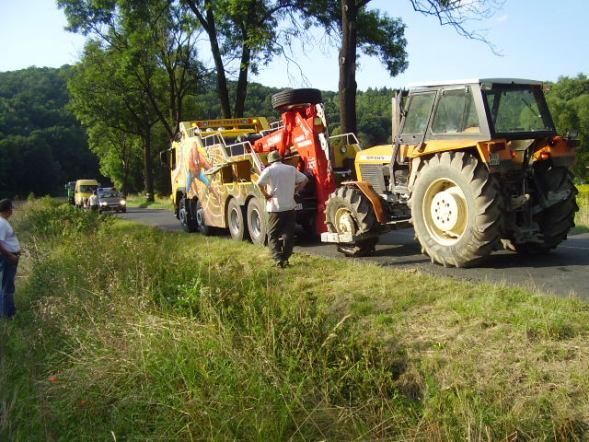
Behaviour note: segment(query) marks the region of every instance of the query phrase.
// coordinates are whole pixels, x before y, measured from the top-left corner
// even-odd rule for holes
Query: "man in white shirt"
[[[294,167],[282,163],[279,151],[273,151],[268,154],[269,166],[264,169],[259,178],[257,184],[266,199],[266,210],[268,214],[268,243],[277,266],[283,268],[288,266],[288,260],[292,253],[294,242],[294,232],[296,220],[294,195],[306,185],[308,178]]]
[[[13,211],[12,201],[8,199],[4,199],[0,201],[0,266],[2,277],[1,279],[2,283],[0,287],[0,317],[3,316],[10,318],[14,316],[16,312],[14,301],[15,285],[14,283],[21,250],[19,242],[8,220],[12,215]]]

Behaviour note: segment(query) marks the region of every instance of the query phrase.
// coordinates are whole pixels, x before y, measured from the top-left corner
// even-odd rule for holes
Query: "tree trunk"
[[[250,49],[244,45],[242,52],[239,75],[237,84],[235,105],[234,112],[234,117],[243,117],[245,105],[245,101],[247,96],[248,76],[251,53]]]
[[[144,134],[143,139],[144,137],[144,183],[147,201],[154,201],[154,183],[152,162],[151,147],[151,128],[149,127]]]
[[[219,47],[213,9],[212,0],[204,0],[205,16],[202,12],[202,9],[197,6],[197,2],[188,0],[187,3],[189,7],[196,16],[203,27],[208,36],[215,65],[217,82],[217,91],[221,106],[221,108],[224,118],[231,118],[231,111],[229,99],[229,95],[223,61]]]
[[[231,110],[229,100],[229,95],[224,66],[218,42],[213,10],[208,0],[205,7],[207,8],[206,14],[207,28],[206,30],[209,37],[211,48],[216,70],[218,94],[220,100],[221,108],[224,118],[231,118]]]
[[[356,98],[357,84],[355,79],[356,67],[357,25],[358,6],[356,4],[356,0],[341,0],[342,10],[342,46],[340,50],[339,65],[340,63],[339,84],[340,120],[342,133],[351,132],[356,133],[357,129],[356,110]]]

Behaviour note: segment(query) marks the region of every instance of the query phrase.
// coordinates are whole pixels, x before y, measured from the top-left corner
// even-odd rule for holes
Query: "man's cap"
[[[275,150],[273,151],[272,151],[268,154],[267,159],[268,163],[272,163],[281,160],[282,158],[279,152]]]
[[[5,212],[12,209],[13,207],[12,201],[9,199],[4,199],[0,200],[0,212]]]

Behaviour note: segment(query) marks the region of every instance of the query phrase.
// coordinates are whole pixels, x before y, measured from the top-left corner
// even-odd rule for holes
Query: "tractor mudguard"
[[[357,187],[367,198],[370,202],[374,210],[375,215],[377,220],[379,224],[383,224],[387,221],[382,204],[381,200],[379,196],[374,190],[371,184],[366,182],[354,181],[347,181],[342,183],[343,186]]]

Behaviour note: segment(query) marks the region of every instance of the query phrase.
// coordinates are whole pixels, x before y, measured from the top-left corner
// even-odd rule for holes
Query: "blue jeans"
[[[2,274],[2,283],[0,289],[0,316],[12,317],[15,315],[16,311],[14,300],[15,286],[15,280],[17,268],[17,264],[14,264],[8,261],[5,257],[0,255],[0,274]]]

